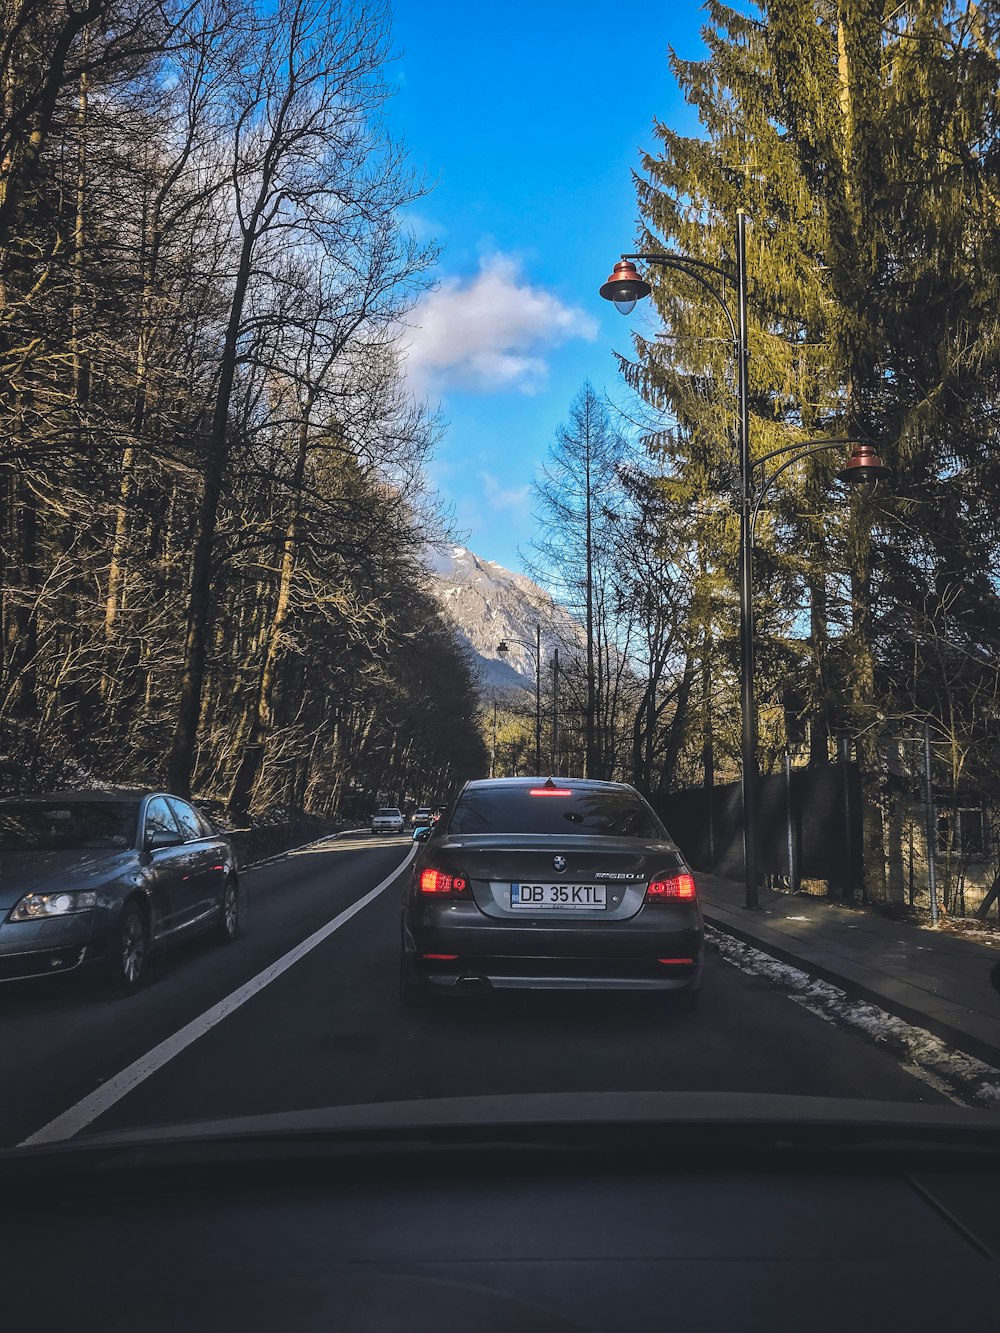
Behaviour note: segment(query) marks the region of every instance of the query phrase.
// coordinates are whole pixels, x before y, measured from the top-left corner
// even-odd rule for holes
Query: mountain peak
[[[582,628],[545,590],[528,578],[482,557],[458,544],[439,551],[429,551],[427,561],[433,589],[444,611],[475,656],[486,689],[534,688],[536,626],[541,625],[543,671],[557,645],[561,649],[581,644]],[[502,640],[510,647],[505,659],[496,649]]]

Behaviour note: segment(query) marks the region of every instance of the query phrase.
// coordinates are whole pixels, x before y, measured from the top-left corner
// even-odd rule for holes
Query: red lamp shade
[[[872,484],[878,480],[889,475],[889,470],[883,463],[874,447],[869,444],[860,444],[855,446],[844,468],[836,474],[838,480],[850,485]]]
[[[638,273],[633,262],[629,260],[622,260],[615,264],[613,272],[600,289],[600,295],[605,299],[613,302],[622,315],[630,313],[637,301],[649,295],[652,288]]]

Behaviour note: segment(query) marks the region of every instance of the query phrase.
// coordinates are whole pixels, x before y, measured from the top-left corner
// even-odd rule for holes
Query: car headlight
[[[60,891],[51,893],[27,893],[17,904],[11,913],[10,921],[30,921],[82,912],[94,908],[97,902],[97,895],[95,891]]]

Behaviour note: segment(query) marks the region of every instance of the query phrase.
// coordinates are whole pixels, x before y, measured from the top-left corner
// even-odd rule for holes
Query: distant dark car
[[[239,935],[242,909],[232,844],[190,803],[165,793],[61,793],[0,801],[0,981],[62,973],[93,964],[102,967],[118,991],[135,991],[144,979],[151,951],[203,931],[226,943]]]
[[[694,877],[654,812],[635,790],[625,785],[573,779],[502,779],[467,783],[449,815],[430,831],[415,859],[403,906],[401,990],[404,1001],[416,1001],[422,994],[513,988],[564,989],[627,989],[681,992],[681,1003],[692,1007],[700,985],[703,955],[703,923]]]

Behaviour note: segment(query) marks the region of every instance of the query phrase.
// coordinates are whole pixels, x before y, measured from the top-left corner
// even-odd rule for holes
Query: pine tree
[[[826,434],[874,441],[894,470],[894,497],[856,497],[838,508],[829,487],[834,457],[822,454],[787,470],[760,517],[757,555],[761,687],[779,679],[809,718],[814,761],[825,758],[830,731],[854,736],[864,790],[864,887],[876,899],[886,895],[881,815],[886,796],[878,744],[883,722],[909,688],[901,670],[900,609],[931,597],[936,576],[970,562],[979,569],[996,549],[996,474],[988,460],[989,425],[997,402],[996,19],[971,5],[914,2],[887,12],[871,0],[773,0],[754,18],[711,3],[705,61],[672,60],[673,72],[700,116],[705,137],[688,138],[657,125],[662,151],[646,156],[639,188],[643,248],[664,245],[717,263],[724,259],[732,215],[742,206],[754,221],[750,251],[752,439],[755,454]],[[667,339],[637,341],[638,361],[625,372],[669,424],[649,441],[668,461],[682,497],[708,509],[730,486],[730,347],[706,341],[714,314],[695,287],[668,270],[651,277]],[[707,570],[731,570],[735,524],[723,522],[721,533],[696,526]],[[996,589],[985,577],[968,585],[967,618],[996,616]]]

